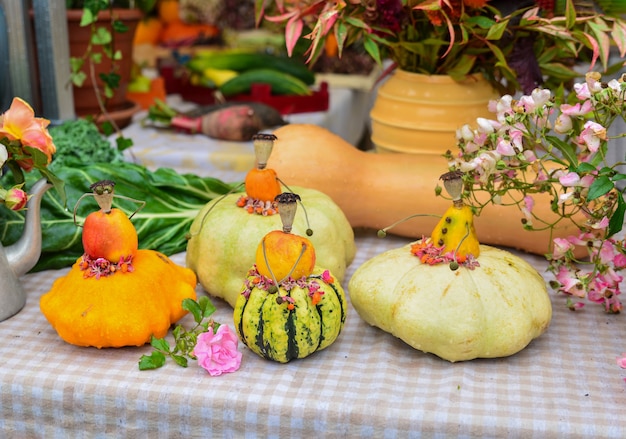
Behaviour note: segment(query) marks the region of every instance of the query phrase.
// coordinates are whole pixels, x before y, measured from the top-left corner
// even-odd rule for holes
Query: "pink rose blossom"
[[[586,188],[590,187],[593,182],[596,178],[594,175],[588,174],[584,176],[583,176],[580,181],[580,186]]]
[[[574,84],[574,90],[578,99],[581,100],[585,100],[590,98],[591,96],[588,85],[585,83],[578,83]]]
[[[476,120],[478,127],[478,131],[484,133],[488,134],[492,133],[496,131],[496,128],[497,122],[484,118],[480,117],[476,119]]]
[[[198,336],[196,345],[192,354],[198,359],[198,364],[206,370],[212,376],[218,376],[224,373],[229,373],[238,370],[240,366],[242,357],[242,353],[237,350],[238,344],[238,338],[230,329],[228,325],[220,325],[215,335],[211,326],[207,332],[202,333]]]
[[[606,229],[609,225],[609,221],[608,217],[604,216],[601,221],[591,225],[592,228],[597,230],[601,230]]]
[[[525,158],[529,163],[533,163],[537,161],[538,160],[536,155],[534,151],[529,150],[525,150],[524,149],[523,154]]]
[[[556,132],[561,134],[569,132],[573,127],[573,125],[572,121],[570,117],[564,114],[560,114],[557,118],[555,122],[555,130]]]
[[[622,269],[626,268],[626,257],[623,253],[619,253],[614,257],[613,261],[613,265],[614,265],[616,269]]]
[[[500,138],[497,143],[496,151],[503,156],[514,156],[516,153],[515,149],[514,149],[512,143],[504,139]]]
[[[582,288],[581,283],[576,274],[571,271],[565,267],[561,266],[556,276],[557,281],[561,284],[560,290],[565,293],[573,295],[579,297],[585,297],[585,292]]]

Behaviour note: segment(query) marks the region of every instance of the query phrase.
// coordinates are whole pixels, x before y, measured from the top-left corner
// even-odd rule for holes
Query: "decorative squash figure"
[[[447,190],[453,199],[453,203],[434,229],[431,236],[398,249],[389,250],[367,261],[356,270],[348,285],[351,301],[358,314],[368,323],[394,335],[416,349],[436,355],[451,362],[483,358],[505,357],[517,353],[548,328],[552,314],[551,304],[544,279],[530,264],[509,252],[478,243],[474,229],[472,211],[461,200],[462,183],[458,171],[442,175]]]
[[[264,358],[284,363],[297,358],[304,358],[327,347],[335,341],[344,325],[347,309],[345,294],[340,284],[336,282],[330,271],[315,265],[316,257],[314,247],[308,239],[290,232],[299,196],[291,193],[283,193],[277,197],[284,230],[270,232],[261,240],[256,253],[256,264],[249,270],[247,279],[234,307],[234,324],[240,339],[254,352]]]
[[[248,270],[255,262],[255,253],[258,242],[268,233],[282,227],[275,198],[281,191],[280,181],[274,170],[267,168],[266,164],[277,137],[271,134],[257,134],[253,140],[256,158],[256,166],[248,174],[245,180],[246,195],[231,193],[210,202],[201,210],[191,226],[186,256],[186,265],[195,272],[201,285],[210,295],[224,299],[234,308],[240,292],[241,283],[246,277]],[[293,187],[290,192],[295,191],[306,201],[307,209],[303,214],[297,213],[293,223],[294,234],[306,235],[310,223],[315,231],[309,237],[315,247],[319,263],[333,272],[339,281],[343,280],[347,266],[352,262],[356,252],[353,230],[342,211],[327,195],[312,189]]]
[[[163,338],[171,326],[186,314],[181,302],[186,298],[196,299],[196,277],[192,270],[177,265],[160,252],[138,248],[137,232],[130,220],[121,210],[111,207],[113,196],[125,198],[114,194],[114,182],[102,181],[90,186],[101,210],[89,214],[84,222],[82,239],[85,252],[72,267],[67,275],[56,280],[49,291],[40,298],[40,306],[42,313],[65,342],[80,346],[107,347],[140,346],[150,341],[151,337]]]

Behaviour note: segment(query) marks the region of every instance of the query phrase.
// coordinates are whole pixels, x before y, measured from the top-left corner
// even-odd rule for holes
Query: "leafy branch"
[[[191,299],[184,299],[182,303],[182,308],[192,314],[196,325],[188,331],[180,324],[176,325],[173,331],[174,341],[174,346],[171,346],[169,342],[164,338],[156,338],[153,336],[150,343],[154,350],[150,355],[143,355],[139,361],[139,370],[148,370],[160,368],[164,365],[168,356],[177,364],[182,367],[188,367],[188,359],[196,359],[193,353],[198,337],[201,333],[207,332],[211,326],[215,333],[220,325],[209,317],[215,312],[216,308],[207,296],[202,296],[197,302]]]

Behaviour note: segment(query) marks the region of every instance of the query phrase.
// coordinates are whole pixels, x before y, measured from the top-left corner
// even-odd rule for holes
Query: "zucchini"
[[[304,63],[288,57],[258,53],[236,52],[224,51],[222,52],[208,52],[204,54],[197,54],[187,62],[187,67],[191,70],[198,73],[204,72],[207,68],[228,70],[232,70],[240,73],[251,70],[260,68],[269,69],[292,75],[307,85],[312,85],[315,81],[315,75]]]
[[[272,93],[278,95],[300,95],[305,96],[313,94],[311,89],[303,82],[292,75],[271,69],[262,68],[249,70],[241,73],[237,76],[222,84],[219,88],[220,92],[226,97],[241,94],[246,94],[250,92],[252,84],[259,83],[270,84]]]

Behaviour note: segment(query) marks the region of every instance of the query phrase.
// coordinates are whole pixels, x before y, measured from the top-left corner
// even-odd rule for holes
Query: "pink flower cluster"
[[[317,305],[321,300],[324,293],[319,283],[320,281],[326,284],[332,284],[335,280],[329,270],[325,270],[319,275],[312,275],[307,278],[303,276],[299,279],[294,279],[290,277],[281,282],[279,287],[287,293],[285,296],[278,293],[277,298],[278,303],[286,303],[289,310],[293,310],[295,306],[295,302],[288,293],[297,287],[308,291],[308,295],[311,299],[313,305]],[[248,272],[247,278],[244,283],[245,287],[241,294],[248,299],[253,289],[257,288],[269,291],[275,284],[273,280],[262,275],[258,271],[255,264]]]
[[[617,118],[623,119],[626,112],[626,82],[621,78],[603,82],[598,73],[588,73],[584,83],[575,84],[570,97],[553,96],[551,90],[539,89],[516,100],[508,94],[490,103],[490,109],[495,115],[495,119],[478,118],[475,129],[465,125],[456,132],[460,153],[447,155],[450,168],[464,171],[467,191],[464,200],[479,210],[491,203],[500,205],[504,198],[519,209],[525,229],[557,228],[560,224],[573,222],[580,231],[579,235],[554,239],[552,253],[548,254],[549,270],[556,276],[552,286],[558,291],[567,295],[569,304],[573,298],[585,298],[604,307],[608,313],[621,312],[620,287],[623,277],[618,273],[626,267],[626,245],[623,239],[616,239],[622,229],[626,203],[616,183],[626,178],[619,170],[620,163],[606,163],[607,152],[611,140],[606,132]],[[547,194],[552,212],[556,214],[556,219],[539,218],[535,208],[538,194]],[[477,192],[488,193],[488,198],[477,196]],[[584,304],[578,303],[570,306],[575,310]],[[587,254],[588,260],[581,260],[580,254]]]
[[[567,295],[582,298],[586,296],[588,300],[603,305],[606,311],[610,313],[619,313],[622,309],[622,304],[618,298],[621,293],[620,285],[624,277],[617,272],[626,268],[626,256],[623,251],[624,243],[611,239],[599,240],[592,233],[584,232],[579,235],[565,238],[554,238],[554,250],[550,258],[551,265],[550,270],[555,273],[556,282],[555,286],[558,291]],[[579,262],[572,254],[577,246],[588,248],[589,259],[592,263],[586,264],[592,268],[584,269],[579,267],[586,265]],[[577,309],[583,306],[582,302],[569,304],[572,309]]]

